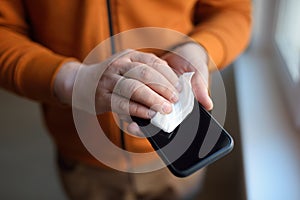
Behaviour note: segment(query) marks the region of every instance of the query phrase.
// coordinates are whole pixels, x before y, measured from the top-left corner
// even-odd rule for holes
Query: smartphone
[[[155,150],[171,172],[178,177],[185,177],[210,164],[229,153],[233,148],[234,143],[232,137],[220,125],[209,112],[204,109],[200,103],[195,98],[195,102],[193,110],[177,128],[172,133],[167,133],[161,130],[150,123],[151,121],[135,117],[131,119],[137,123]]]

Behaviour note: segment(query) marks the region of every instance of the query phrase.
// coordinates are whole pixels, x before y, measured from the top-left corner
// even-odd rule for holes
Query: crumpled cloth
[[[194,73],[194,72],[183,73],[179,78],[179,82],[180,82],[182,86],[182,90],[179,94],[179,101],[174,104],[172,104],[172,112],[168,114],[162,114],[158,112],[156,114],[151,120],[151,123],[165,132],[170,133],[192,112],[194,105],[194,95],[192,89],[191,83],[191,79]]]

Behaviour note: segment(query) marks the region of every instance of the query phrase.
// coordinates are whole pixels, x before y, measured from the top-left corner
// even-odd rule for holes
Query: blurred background
[[[209,166],[204,187],[198,199],[221,199],[278,200],[286,199],[295,200],[300,200],[300,117],[300,18],[300,0],[254,0],[254,7],[253,16],[254,20],[253,35],[251,43],[247,50],[233,65],[222,71],[227,97],[227,112],[225,127],[234,138],[236,144],[232,153]],[[55,163],[55,151],[51,139],[46,132],[42,121],[39,107],[37,103],[21,98],[0,89],[0,199],[24,199],[65,200],[66,198],[59,181]]]

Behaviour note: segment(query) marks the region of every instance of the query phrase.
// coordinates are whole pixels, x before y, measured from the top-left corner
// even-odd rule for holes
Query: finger
[[[169,66],[171,66],[178,75],[182,74],[191,70],[188,70],[189,64],[185,59],[178,55],[172,52],[170,52],[162,56],[162,59],[166,60],[168,62]]]
[[[170,66],[166,65],[159,64],[155,64],[151,66],[154,69],[164,76],[171,84],[177,91],[177,92],[181,92],[182,87],[179,81],[179,79],[175,72],[174,71]]]
[[[147,86],[141,82],[139,81],[134,79],[120,78],[120,79],[117,83],[113,91],[113,93],[115,93],[119,95],[128,99],[130,99],[139,104],[141,104],[155,111],[159,112],[163,114],[167,114],[171,112],[172,111],[172,107],[171,103]],[[135,109],[135,107],[132,108]]]
[[[193,88],[196,99],[204,106],[204,108],[208,110],[212,110],[213,106],[213,103],[209,95],[207,86],[204,82],[202,78],[199,73],[195,73],[193,77],[192,78],[192,88]]]
[[[136,136],[141,137],[145,137],[144,133],[143,133],[136,122],[134,122],[130,123],[127,127],[128,132],[129,132]]]
[[[135,52],[130,55],[130,58],[132,62],[137,62],[153,65],[153,64],[157,64],[168,65],[167,62],[162,59],[151,53],[146,53],[138,51]]]
[[[131,55],[131,61],[134,62],[144,63],[153,68],[167,78],[167,79],[174,87],[178,87],[178,91],[180,91],[180,86],[178,82],[178,78],[176,74],[166,61],[160,58],[155,55],[150,53],[137,52]]]
[[[207,86],[207,79],[204,77],[208,77],[209,73],[207,64],[204,61],[201,57],[201,54],[197,54],[193,56],[187,60],[183,57],[174,53],[169,53],[163,56],[163,58],[167,60],[170,66],[172,66],[172,68],[175,68],[177,73],[181,74],[187,72],[192,72],[190,71],[198,72],[201,77],[202,75],[202,77],[206,84]]]
[[[119,121],[118,119],[116,122],[121,129],[123,129],[123,126],[120,125],[120,123],[127,122],[128,124],[125,131],[128,132],[134,136],[139,137],[144,137],[144,135],[137,124],[134,122],[132,120],[130,116],[125,114],[114,114],[118,117]]]
[[[153,90],[171,102],[174,103],[178,101],[178,92],[174,86],[160,73],[147,65],[139,63],[129,63],[129,65],[134,66],[135,66],[124,74],[125,77],[134,79],[139,81],[145,84],[151,88]]]
[[[129,114],[123,114],[117,113],[119,114],[116,114],[120,120],[124,122],[131,123],[132,121],[132,120]],[[117,123],[119,123],[118,121]]]
[[[125,114],[126,115],[122,114],[118,114],[118,117],[121,121],[126,122],[128,123],[127,127],[127,131],[131,134],[138,137],[145,137],[143,133],[139,127],[136,122],[133,122],[130,116]],[[118,121],[117,123],[119,123]]]
[[[156,112],[142,105],[135,102],[131,101],[128,99],[120,96],[116,94],[111,94],[111,110],[116,113],[123,115],[140,117],[146,119],[151,119],[156,113]]]

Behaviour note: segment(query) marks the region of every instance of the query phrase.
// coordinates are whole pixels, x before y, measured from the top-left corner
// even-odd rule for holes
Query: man
[[[130,50],[121,55],[112,55],[113,61],[105,66],[104,76],[99,80],[96,96],[96,110],[105,133],[112,142],[124,148],[124,142],[128,150],[136,152],[145,152],[153,150],[147,140],[128,135],[123,138],[113,118],[111,111],[111,100],[113,96],[117,97],[115,104],[120,105],[115,112],[122,118],[123,111],[128,109],[131,115],[149,119],[157,112],[166,114],[172,112],[171,103],[178,101],[179,88],[177,73],[195,71],[192,81],[193,90],[198,101],[207,109],[212,109],[213,105],[208,93],[208,78],[210,69],[207,60],[209,56],[219,69],[228,65],[245,48],[249,38],[251,21],[251,5],[250,0],[189,0],[183,1],[173,0],[155,1],[113,0],[109,1],[99,0],[45,0],[41,1],[29,0],[2,0],[0,5],[0,83],[2,87],[23,96],[40,102],[43,107],[43,112],[47,127],[54,140],[58,150],[61,173],[67,192],[72,199],[116,199],[111,195],[118,195],[118,199],[145,197],[151,199],[180,198],[187,194],[193,184],[199,182],[199,174],[184,180],[177,180],[164,169],[150,174],[130,175],[110,170],[88,153],[78,137],[72,116],[72,92],[78,70],[85,70],[89,67],[81,64],[90,51],[98,44],[114,34],[140,27],[160,27],[175,30],[187,35],[194,39],[196,43],[179,43],[175,51],[187,56],[192,52],[198,62],[194,62],[190,65],[174,53],[155,55],[135,50]],[[121,91],[128,91],[135,87],[132,99],[127,106],[123,106],[126,94],[114,94],[113,89],[122,78],[127,79],[121,83]],[[140,130],[135,123],[130,123],[127,128],[129,132],[138,134]],[[110,58],[106,58],[98,67],[102,66]],[[168,87],[158,87],[150,81]],[[161,183],[156,186],[158,175]],[[135,73],[127,74],[133,68]]]

